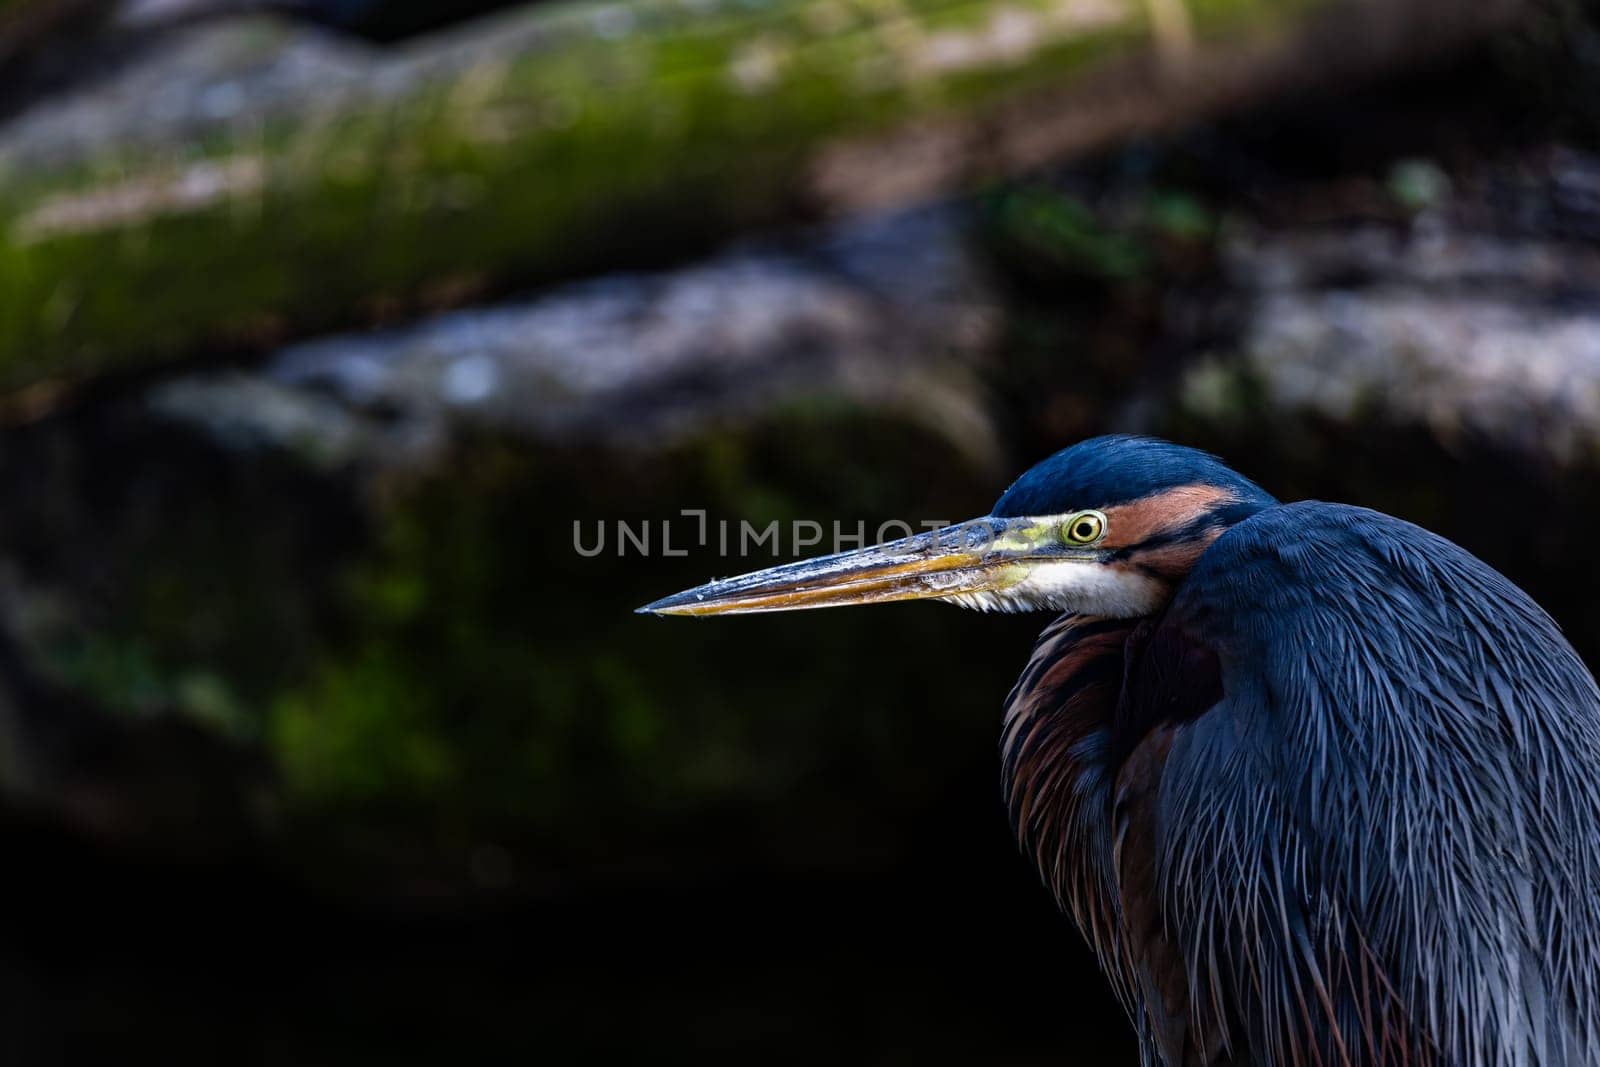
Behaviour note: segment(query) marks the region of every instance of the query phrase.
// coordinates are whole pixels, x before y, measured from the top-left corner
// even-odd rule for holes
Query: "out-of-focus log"
[[[1522,0],[968,0],[639,0],[630,4],[585,2],[527,10],[391,56],[331,43],[275,22],[248,19],[179,33],[169,52],[70,98],[40,105],[0,130],[0,389],[148,364],[211,346],[249,346],[491,286],[548,279],[707,242],[771,221],[900,206],[1286,89],[1389,69],[1485,34],[1519,15]]]

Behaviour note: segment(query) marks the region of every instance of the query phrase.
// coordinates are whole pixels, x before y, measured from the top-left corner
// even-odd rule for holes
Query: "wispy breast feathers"
[[[1001,747],[1008,809],[1017,835],[1059,897],[1072,895],[1062,883],[1061,856],[1045,851],[1076,843],[1081,833],[1078,805],[1093,799],[1098,779],[1106,773],[1104,759],[1124,673],[1123,648],[1139,621],[1065,616],[1048,627],[1037,643],[1027,667],[1007,700]]]

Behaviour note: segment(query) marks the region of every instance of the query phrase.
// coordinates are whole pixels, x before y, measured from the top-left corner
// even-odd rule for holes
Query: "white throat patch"
[[[1110,618],[1130,618],[1154,614],[1171,592],[1164,583],[1147,575],[1097,562],[1060,560],[1034,562],[1021,582],[1006,588],[989,591],[959,593],[939,598],[963,607],[983,611],[1016,612],[1039,610],[1075,613]]]

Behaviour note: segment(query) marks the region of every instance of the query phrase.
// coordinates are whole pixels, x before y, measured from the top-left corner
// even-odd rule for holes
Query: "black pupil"
[[[1075,528],[1075,535],[1080,539],[1088,539],[1092,536],[1093,528],[1092,524],[1086,521],[1081,521]]]

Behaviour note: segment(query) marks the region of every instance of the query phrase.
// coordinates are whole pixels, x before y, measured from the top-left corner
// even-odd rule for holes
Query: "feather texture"
[[[1544,612],[1505,578],[1452,543],[1394,518],[1350,506],[1304,503],[1267,508],[1233,527],[1202,553],[1163,614],[1141,623],[1064,617],[1047,630],[1007,705],[1003,745],[1008,806],[1024,848],[1095,948],[1138,1031],[1147,1064],[1438,1064],[1527,1067],[1600,1063],[1600,701],[1593,678]]]

